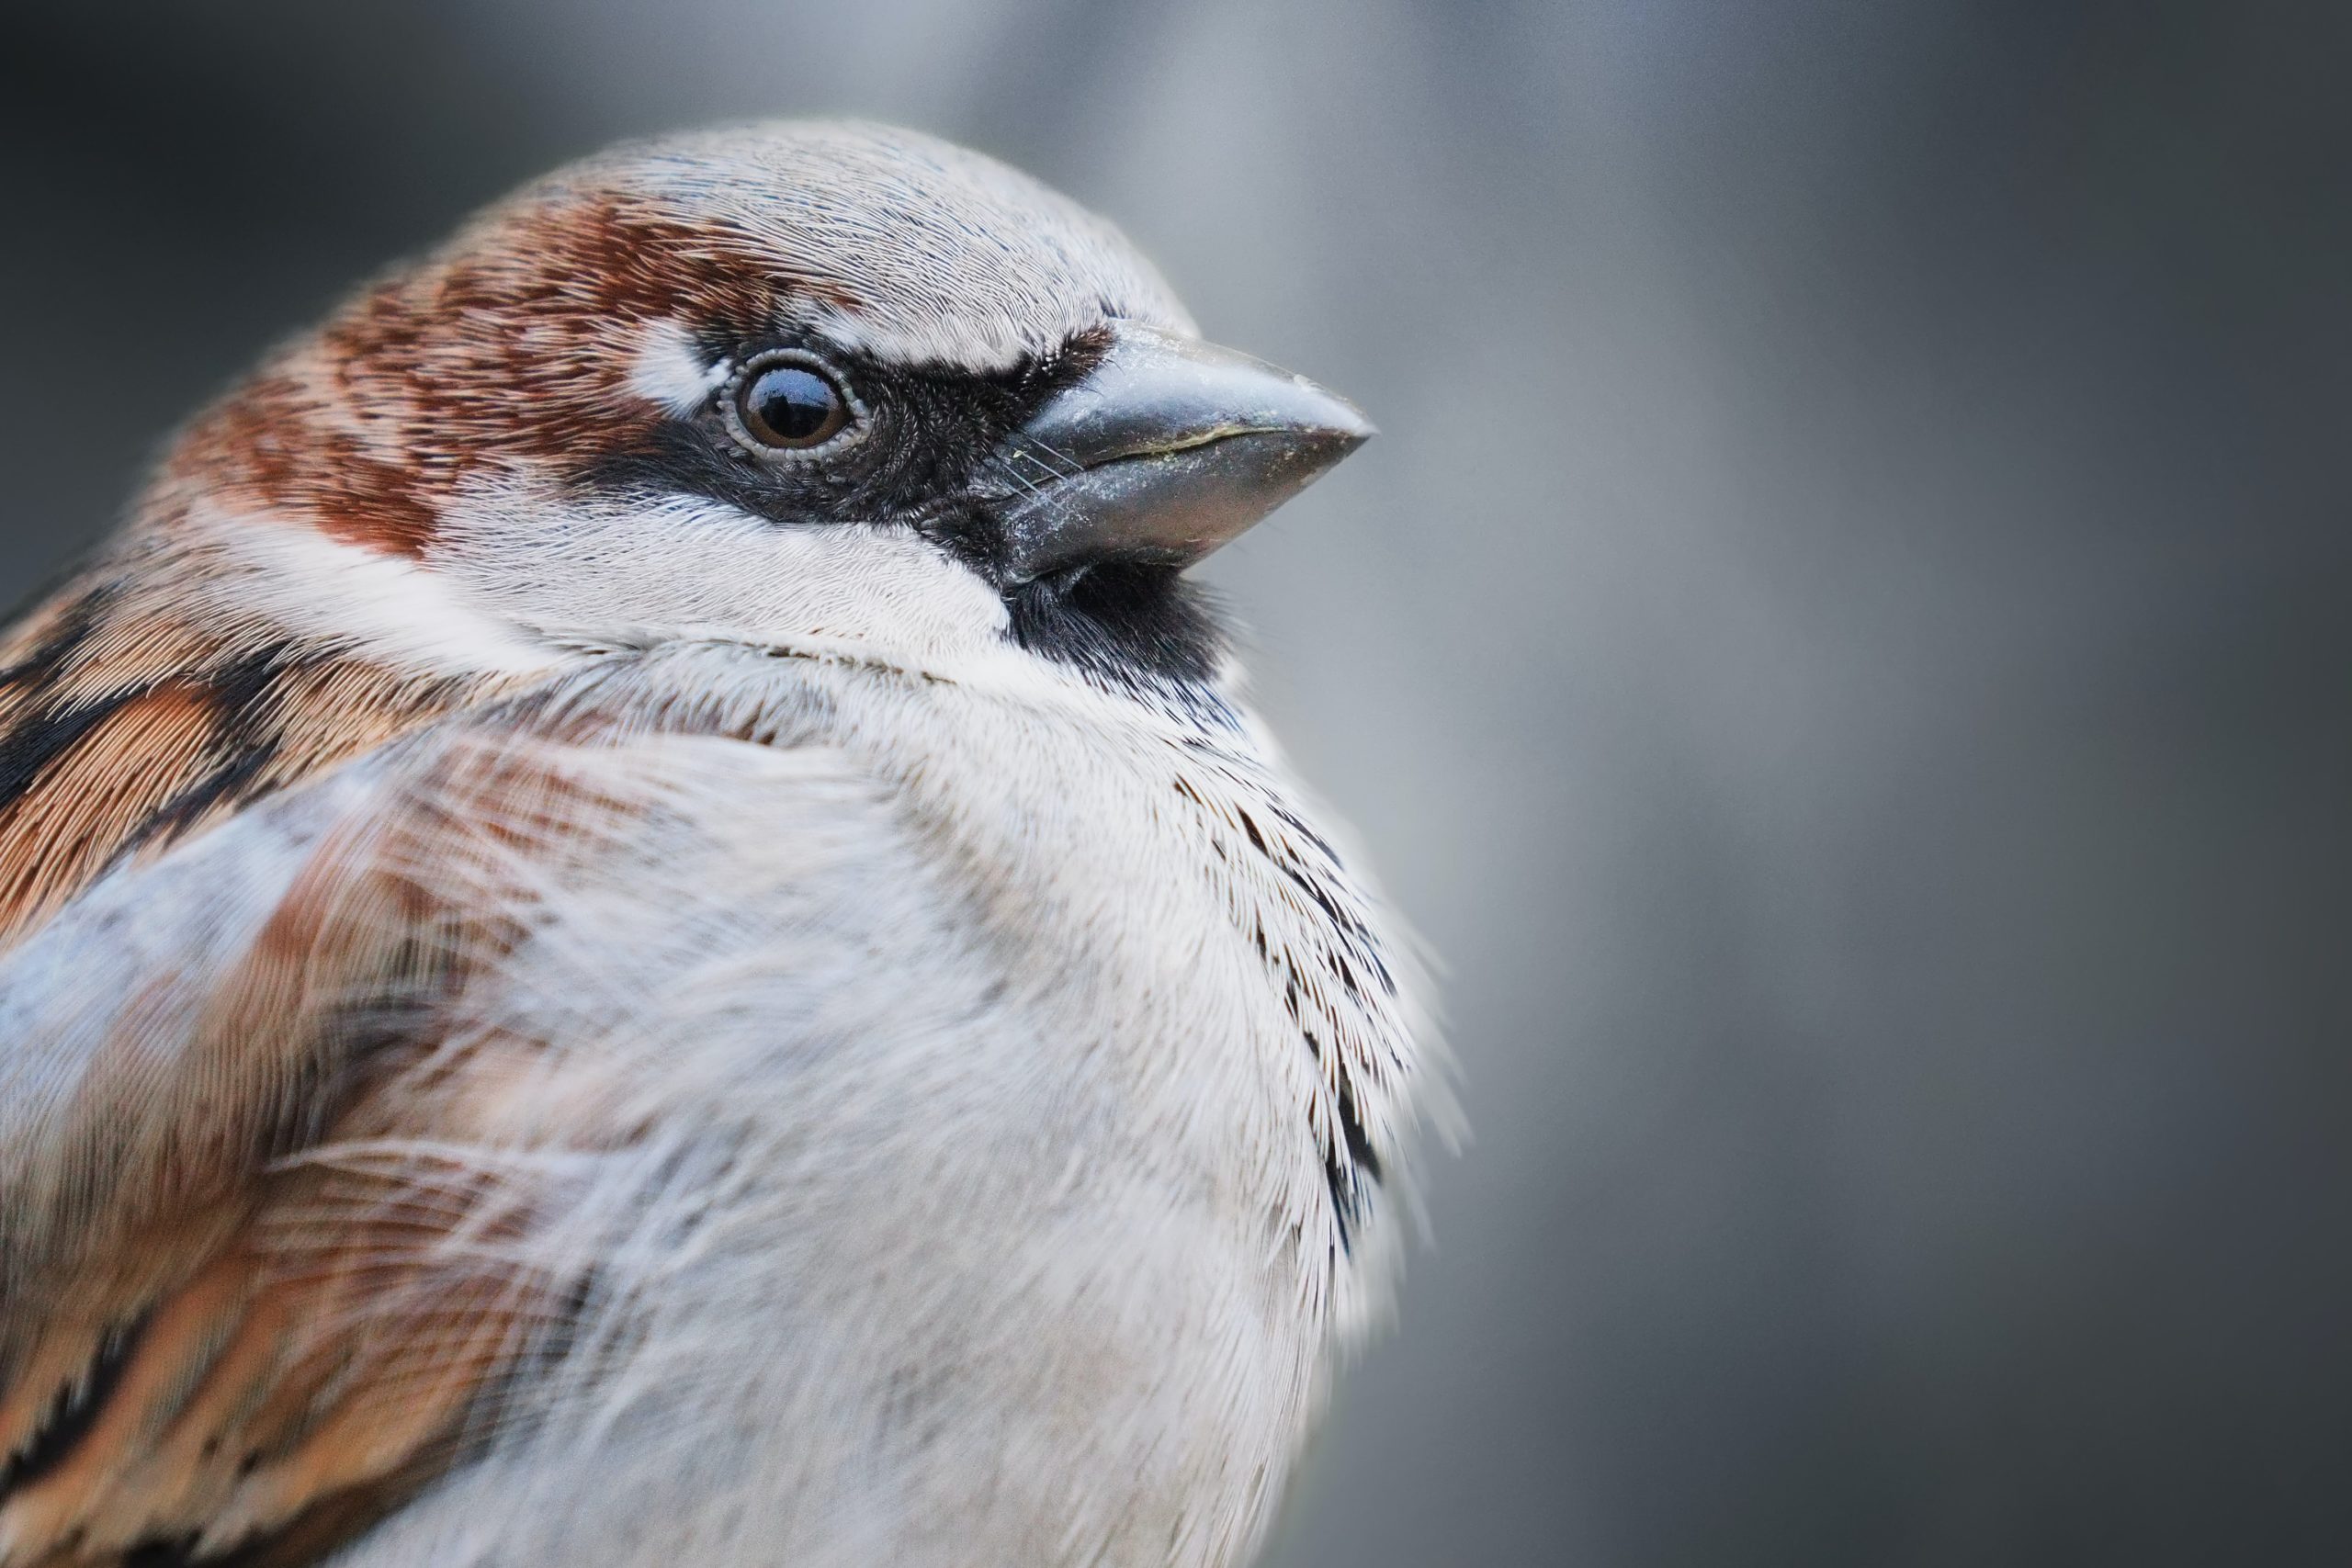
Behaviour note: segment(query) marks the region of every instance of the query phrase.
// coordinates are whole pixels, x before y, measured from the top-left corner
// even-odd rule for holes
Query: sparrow
[[[1112,226],[1001,164],[917,134],[856,124],[779,123],[627,145],[526,187],[276,354],[180,432],[118,536],[0,642],[0,1568],[633,1565],[1227,1565],[1255,1551],[1345,1350],[1381,1317],[1414,1208],[1410,1150],[1444,1093],[1421,985],[1390,915],[1250,709],[1217,615],[1185,572],[1367,439],[1363,414],[1314,384],[1204,342],[1158,274]]]

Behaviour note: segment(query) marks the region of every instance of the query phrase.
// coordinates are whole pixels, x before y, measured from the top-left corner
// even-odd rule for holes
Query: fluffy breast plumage
[[[0,1510],[0,1557],[62,1541],[259,1543],[299,1562],[320,1537],[408,1498],[352,1548],[356,1563],[677,1560],[728,1562],[1238,1562],[1257,1539],[1321,1395],[1332,1348],[1376,1307],[1398,1228],[1393,1212],[1414,1089],[1409,997],[1363,894],[1239,719],[1224,728],[1076,694],[1046,705],[856,662],[685,644],[594,661],[541,688],[436,725],[256,806],[152,865],[106,881],[36,932],[0,975],[17,1037],[147,1046],[177,1030],[218,1054],[266,1029],[284,1055],[233,1059],[256,1101],[272,1082],[336,1086],[301,1121],[245,1134],[264,1163],[153,1185],[187,1160],[190,1105],[166,1073],[143,1099],[103,1098],[109,1060],[59,1044],[0,1063],[0,1134],[13,1169],[6,1283],[82,1303],[6,1350],[16,1369],[53,1365],[112,1419],[17,1473]],[[7,1441],[37,1458],[68,1427],[20,1375]],[[109,1236],[171,1235],[127,1276]],[[640,1498],[724,1499],[656,1523]],[[197,1435],[241,1407],[231,1455]],[[200,1047],[176,1070],[218,1073]],[[219,979],[243,973],[225,1018]]]

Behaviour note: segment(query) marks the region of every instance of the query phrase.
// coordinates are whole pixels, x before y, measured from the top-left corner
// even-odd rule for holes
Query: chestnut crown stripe
[[[458,237],[447,257],[375,287],[345,307],[318,335],[277,356],[189,427],[165,467],[165,489],[198,491],[232,513],[253,512],[307,521],[340,540],[401,555],[419,555],[432,540],[441,509],[463,480],[488,467],[576,460],[585,436],[608,448],[643,440],[664,416],[628,384],[636,345],[649,323],[678,321],[750,333],[791,310],[856,310],[860,302],[839,284],[782,272],[744,236],[690,224],[633,199],[606,196],[517,209],[490,220],[496,243],[475,230]]]

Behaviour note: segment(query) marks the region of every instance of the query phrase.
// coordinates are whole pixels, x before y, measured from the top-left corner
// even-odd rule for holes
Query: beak
[[[1054,571],[1116,559],[1186,567],[1250,527],[1369,438],[1374,430],[1356,407],[1313,383],[1238,353],[1147,328],[1120,324],[1108,352],[1081,379],[1056,392],[1001,449],[999,468],[1017,487],[1001,493],[995,507],[1007,585],[1024,583]]]

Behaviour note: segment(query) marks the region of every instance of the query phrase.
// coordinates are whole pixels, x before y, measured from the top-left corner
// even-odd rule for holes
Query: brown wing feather
[[[383,803],[319,835],[232,967],[194,980],[208,996],[159,1085],[153,1039],[105,1040],[58,1118],[88,1122],[104,1143],[59,1142],[87,1177],[57,1187],[47,1216],[0,1194],[0,1227],[27,1241],[14,1282],[0,1287],[0,1566],[20,1568],[163,1562],[301,1563],[349,1538],[454,1461],[512,1373],[557,1342],[578,1281],[522,1262],[511,1241],[561,1199],[497,1130],[544,1047],[468,1014],[469,987],[531,926],[531,885],[597,843],[628,807],[571,784],[539,750],[508,739],[447,749]]]
[[[544,1338],[564,1294],[554,1283],[495,1266],[454,1264],[437,1244],[473,1210],[510,1202],[496,1175],[451,1173],[464,1197],[446,1210],[420,1209],[409,1180],[300,1168],[269,1178],[235,1232],[215,1249],[165,1245],[178,1277],[152,1293],[70,1287],[10,1396],[12,1426],[28,1437],[13,1478],[0,1492],[0,1559],[13,1564],[113,1562],[135,1549],[175,1545],[199,1558],[248,1548],[295,1529],[325,1506],[356,1528],[376,1517],[348,1506],[361,1491],[389,1507],[453,1459],[479,1401],[497,1389],[499,1373]]]
[[[0,642],[0,944],[18,939],[111,865],[136,852],[153,852],[233,810],[484,696],[486,682],[406,672],[330,651],[270,638],[252,627],[208,629],[174,617],[170,597],[137,586],[133,576],[103,569],[65,587]]]

